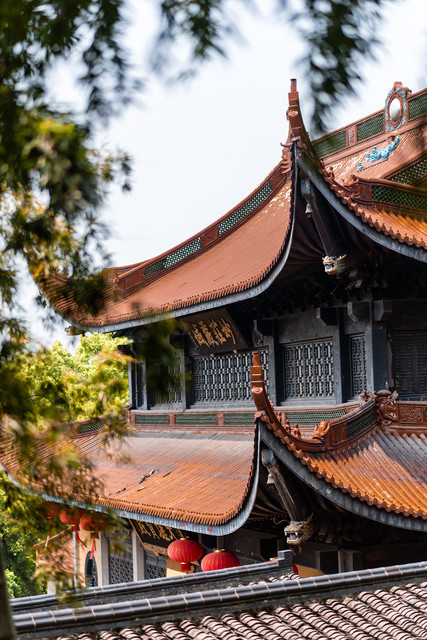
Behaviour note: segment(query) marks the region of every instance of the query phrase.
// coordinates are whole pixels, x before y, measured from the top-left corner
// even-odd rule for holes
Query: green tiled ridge
[[[144,278],[145,280],[176,264],[182,260],[190,256],[200,250],[202,245],[201,236],[191,242],[181,247],[176,251],[168,255],[162,259],[146,267],[144,271]],[[219,224],[219,235],[223,234],[234,226],[260,205],[272,192],[272,187],[269,181],[245,204]]]
[[[427,210],[427,196],[420,194],[409,194],[403,191],[383,186],[374,186],[372,188],[372,199],[375,201],[385,202],[399,206],[403,206],[416,209]]]
[[[384,130],[384,118],[383,113],[381,113],[365,121],[361,122],[357,125],[357,140],[358,142],[383,132]]]
[[[195,426],[199,425],[208,426],[216,426],[216,414],[176,414],[175,419],[177,426]]]
[[[347,437],[348,439],[353,437],[362,431],[366,428],[374,424],[376,420],[376,407],[374,406],[367,413],[360,416],[351,421],[347,422]]]
[[[409,107],[409,119],[412,119],[427,113],[427,92],[412,98],[408,99]]]
[[[170,254],[161,260],[147,267],[144,272],[144,278],[146,279],[175,264],[196,252],[201,248],[201,239],[200,237]]]
[[[254,424],[254,412],[249,413],[224,413],[224,424],[227,426],[234,426],[232,425],[241,426],[249,426]]]
[[[168,425],[168,415],[164,414],[158,414],[155,413],[151,414],[135,414],[135,423],[138,425]]]
[[[201,238],[199,237],[192,242],[182,247],[175,252],[168,255],[164,260],[164,268],[167,268],[175,264],[181,260],[187,257],[201,248]]]
[[[305,411],[300,413],[295,411],[286,411],[286,417],[292,425],[295,423],[302,426],[314,426],[316,422],[318,424],[322,421],[329,421],[341,417],[346,414],[346,409],[335,409],[337,410],[313,411]]]
[[[389,178],[390,181],[406,184],[411,184],[418,181],[422,178],[427,175],[427,158],[425,158],[417,164],[412,166]]]
[[[331,135],[324,139],[314,144],[315,150],[318,156],[321,157],[340,150],[346,147],[347,142],[346,139],[346,130],[343,130]]]
[[[162,260],[146,267],[144,271],[144,279],[146,279],[160,272],[164,269],[164,261]]]
[[[272,190],[271,182],[267,182],[251,199],[219,224],[219,235],[221,235],[229,230],[248,215],[271,194]]]

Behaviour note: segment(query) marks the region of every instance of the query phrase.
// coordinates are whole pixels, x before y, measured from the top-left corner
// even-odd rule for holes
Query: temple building
[[[81,567],[93,585],[157,577],[179,571],[180,565],[167,557],[167,545],[184,534],[203,545],[206,552],[223,547],[244,564],[264,562],[290,547],[301,575],[354,571],[425,559],[427,536],[427,162],[427,90],[414,93],[396,81],[380,110],[312,142],[301,117],[296,81],[292,80],[288,109],[289,133],[277,165],[249,196],[216,222],[173,249],[148,261],[108,270],[104,309],[95,317],[85,314],[64,295],[64,280],[58,274],[42,287],[52,306],[78,330],[109,332],[132,340],[127,353],[136,355],[147,324],[174,317],[179,322],[171,341],[176,353],[176,382],[163,394],[147,390],[147,364],[135,358],[130,368],[130,407],[126,415],[134,429],[123,445],[124,461],[115,465],[99,446],[102,420],[76,423],[75,443],[92,461],[104,489],[92,510],[111,509],[129,523],[125,552],[115,553],[107,534],[101,534],[94,560],[80,549]],[[82,496],[72,495],[69,502],[87,507]],[[7,471],[19,481],[19,471],[10,464]]]

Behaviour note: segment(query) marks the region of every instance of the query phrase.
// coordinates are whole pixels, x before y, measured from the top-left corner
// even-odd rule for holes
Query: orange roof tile
[[[106,449],[101,445],[99,432],[85,434],[74,439],[74,443],[82,455],[91,461],[94,478],[102,485],[98,496],[69,495],[63,488],[63,499],[86,503],[90,502],[108,508],[117,509],[136,516],[152,516],[182,523],[200,523],[206,525],[221,525],[231,520],[243,507],[253,480],[255,445],[253,428],[228,429],[222,426],[221,433],[206,431],[201,427],[179,429],[163,427],[154,432],[141,428],[127,436],[121,443]],[[8,454],[2,453],[2,465],[13,478],[22,484],[27,484],[11,449]],[[42,486],[32,484],[33,489],[42,490]]]
[[[71,300],[58,275],[43,285],[44,292],[57,311],[73,323],[82,327],[104,327],[107,331],[157,314],[170,313],[181,315],[201,304],[251,289],[261,283],[279,261],[291,228],[293,191],[292,177],[295,160],[292,149],[297,144],[301,157],[307,158],[311,169],[322,182],[327,182],[349,211],[379,233],[412,247],[422,259],[427,243],[427,219],[425,215],[427,190],[393,181],[393,176],[422,159],[421,173],[425,170],[427,141],[426,91],[414,94],[397,82],[389,95],[389,101],[396,91],[405,103],[405,115],[397,128],[390,125],[382,110],[313,142],[309,138],[301,116],[296,82],[292,82],[288,108],[289,136],[283,149],[282,160],[252,194],[219,220],[177,247],[151,260],[105,271],[109,287],[105,297],[105,309],[95,317],[83,314]],[[365,157],[368,152],[372,155],[374,145],[379,151],[389,148],[384,156],[372,162]],[[327,146],[328,140],[335,140],[338,150],[330,153]],[[378,186],[378,180],[387,182]],[[381,186],[383,197],[378,191]]]
[[[124,299],[114,301],[112,289],[109,293],[110,300],[105,309],[97,317],[83,317],[77,309],[71,310],[65,297],[61,296],[53,302],[55,308],[73,322],[87,326],[107,326],[157,313],[168,312],[217,298],[252,287],[262,281],[279,259],[290,227],[291,215],[291,182],[289,178],[286,182],[265,206],[239,226],[202,252],[198,253],[191,259],[180,264],[178,268],[165,270],[158,278],[137,289],[136,293]],[[45,288],[47,297],[52,299],[52,292]]]
[[[427,457],[427,426],[426,421],[408,425],[409,416],[413,414],[407,403],[398,403],[395,396],[386,391],[367,395],[367,402],[362,401],[359,408],[344,416],[320,424],[320,430],[314,426],[312,436],[297,434],[289,424],[281,422],[271,406],[265,388],[261,366],[257,364],[252,368],[252,392],[258,411],[256,417],[270,429],[274,434],[311,473],[352,497],[377,508],[405,516],[427,520],[427,470],[425,464]],[[424,403],[422,415],[426,415]],[[422,403],[416,403],[418,409]]]
[[[424,466],[427,455],[427,428],[424,434],[416,433],[400,434],[399,432],[383,431],[378,427],[352,445],[335,451],[317,454],[303,453],[300,460],[311,471],[334,487],[370,505],[400,514],[427,519],[427,471]]]

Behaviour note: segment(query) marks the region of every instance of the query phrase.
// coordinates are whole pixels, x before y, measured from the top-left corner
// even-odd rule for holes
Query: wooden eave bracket
[[[279,465],[279,462],[271,449],[266,448],[261,451],[261,457],[262,463],[268,471],[278,492],[280,499],[291,521],[296,522],[300,522],[305,521],[310,518],[310,511],[308,510],[306,501],[301,494],[301,489],[297,485],[293,477],[285,477]],[[298,539],[295,543],[299,544],[302,540]]]

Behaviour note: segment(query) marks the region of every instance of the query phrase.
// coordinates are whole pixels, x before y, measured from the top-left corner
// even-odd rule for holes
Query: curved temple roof
[[[360,514],[357,503],[365,503],[364,515],[383,522],[387,520],[382,514],[396,514],[394,525],[427,530],[427,472],[425,465],[427,454],[427,442],[426,403],[397,403],[397,394],[386,391],[362,394],[359,408],[338,418],[315,425],[311,434],[302,431],[298,425],[290,425],[285,415],[276,414],[269,401],[265,388],[262,370],[255,357],[255,363],[252,369],[252,393],[258,410],[256,420],[274,434],[274,451],[280,458],[298,477],[334,502]],[[350,499],[340,499],[343,494]],[[338,491],[331,491],[330,486]]]
[[[25,474],[21,472],[18,458],[13,448],[4,437],[0,447],[2,466],[11,478],[22,486],[43,494],[51,493],[50,498],[75,503],[82,506],[90,504],[96,509],[113,509],[123,517],[221,536],[240,527],[249,516],[255,499],[258,480],[257,445],[254,427],[221,427],[220,431],[203,425],[203,415],[199,424],[192,427],[147,426],[134,429],[122,440],[106,445],[102,444],[102,420],[73,423],[72,428],[88,432],[72,437],[72,443],[84,458],[90,460],[92,474],[99,487],[94,495],[79,495],[66,489],[66,484],[59,489],[46,489],[42,482],[38,484],[33,480],[29,485]],[[40,456],[47,464],[49,457],[47,447],[41,446]]]
[[[138,264],[105,271],[108,284],[104,310],[96,317],[84,314],[68,295],[65,278],[54,276],[42,284],[44,294],[60,314],[78,327],[109,331],[144,323],[155,315],[166,313],[178,316],[199,311],[202,305],[211,307],[235,301],[237,296],[250,297],[257,295],[279,274],[287,259],[285,251],[291,236],[296,197],[295,170],[298,164],[341,216],[373,240],[398,252],[403,245],[407,254],[418,260],[427,261],[427,90],[414,94],[397,82],[387,97],[385,108],[313,142],[309,138],[301,116],[296,82],[292,80],[288,111],[289,137],[283,148],[282,159],[268,177],[243,201],[219,220],[185,242],[160,256]],[[398,115],[389,109],[392,102],[400,105]]]

